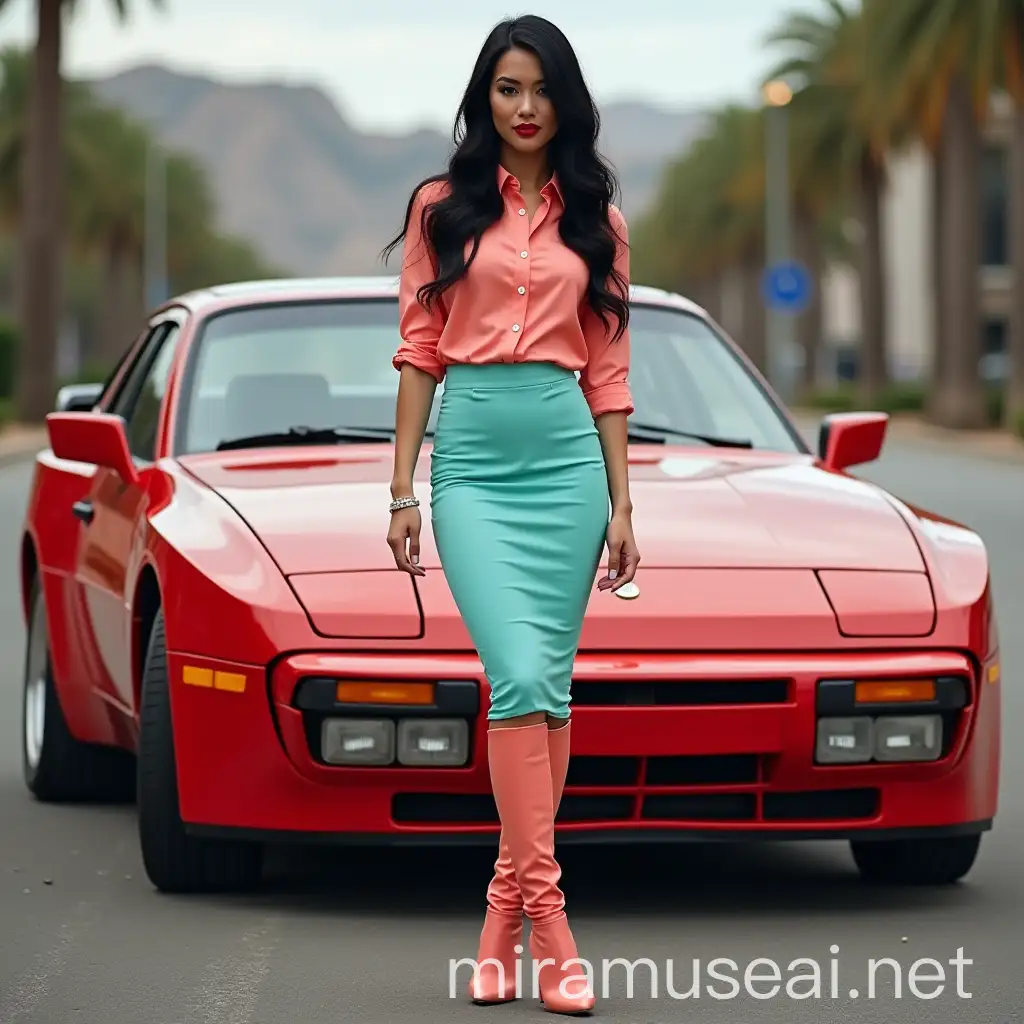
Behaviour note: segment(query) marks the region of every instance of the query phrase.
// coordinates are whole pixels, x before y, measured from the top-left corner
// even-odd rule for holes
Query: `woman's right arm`
[[[444,369],[437,353],[438,343],[444,328],[444,314],[437,304],[429,311],[420,304],[416,293],[421,286],[435,277],[436,265],[421,229],[421,221],[428,186],[417,195],[411,211],[404,245],[399,297],[399,330],[402,341],[392,363],[400,372],[395,425],[396,440],[391,492],[394,499],[414,496],[414,475],[437,385],[444,378]],[[388,540],[398,568],[415,575],[425,575],[418,564],[421,518],[419,508],[411,507],[392,512]]]
[[[413,478],[433,400],[438,382],[434,377],[411,363],[406,363],[401,367],[401,371],[396,408],[396,437],[394,467],[391,488],[393,499],[414,496]]]

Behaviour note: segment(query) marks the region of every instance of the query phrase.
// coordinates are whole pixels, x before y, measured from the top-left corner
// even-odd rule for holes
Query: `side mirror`
[[[823,419],[819,434],[819,457],[826,469],[839,470],[871,462],[878,458],[882,451],[889,421],[888,413],[860,412],[830,414]]]
[[[103,383],[97,384],[77,384],[64,386],[58,392],[55,407],[57,412],[89,412],[98,404],[103,392]]]
[[[46,419],[51,448],[55,456],[61,459],[100,466],[114,470],[127,483],[137,483],[139,476],[128,445],[123,421],[121,417],[109,414],[74,412],[50,413]]]

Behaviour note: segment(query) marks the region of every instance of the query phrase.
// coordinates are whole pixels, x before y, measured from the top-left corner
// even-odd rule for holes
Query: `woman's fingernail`
[[[417,555],[413,555],[411,560],[414,565],[418,565],[419,563],[419,556]]]
[[[609,578],[613,580],[617,577],[618,573],[617,574],[617,570],[613,569],[609,571]]]

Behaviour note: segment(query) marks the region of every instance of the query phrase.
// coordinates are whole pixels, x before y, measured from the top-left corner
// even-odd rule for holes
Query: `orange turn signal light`
[[[855,698],[857,703],[918,702],[933,701],[936,697],[936,683],[932,680],[912,680],[908,681],[876,681],[856,683]]]
[[[236,693],[245,693],[247,679],[244,674],[219,670],[208,667],[185,665],[182,670],[182,680],[184,684],[197,687],[214,689]]]
[[[428,705],[434,702],[434,687],[432,683],[404,683],[344,681],[337,684],[336,691],[336,701],[343,703]]]

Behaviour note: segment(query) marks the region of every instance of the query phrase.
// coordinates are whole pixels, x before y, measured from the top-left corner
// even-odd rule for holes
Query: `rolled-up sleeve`
[[[580,385],[594,418],[609,412],[620,412],[630,415],[634,410],[631,390],[628,380],[630,361],[630,334],[628,326],[618,340],[613,340],[618,325],[616,317],[609,315],[608,327],[586,303],[581,321],[589,359],[580,376]],[[628,228],[625,219],[617,208],[612,205],[609,217],[612,228],[619,237],[615,262],[615,268],[628,285],[630,278]]]
[[[440,383],[444,377],[444,367],[438,356],[438,344],[445,325],[444,314],[439,302],[434,302],[428,311],[417,297],[418,290],[436,277],[436,262],[421,228],[421,220],[425,206],[440,196],[436,186],[428,185],[419,190],[412,205],[404,246],[399,291],[399,331],[401,342],[392,361],[396,371],[405,363],[409,363],[430,374]]]

